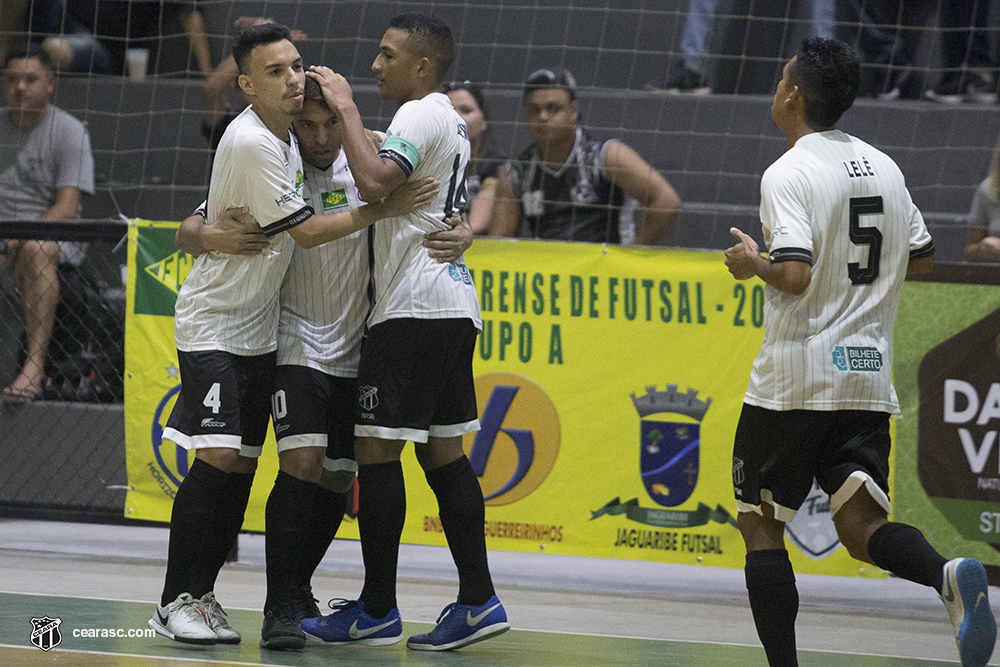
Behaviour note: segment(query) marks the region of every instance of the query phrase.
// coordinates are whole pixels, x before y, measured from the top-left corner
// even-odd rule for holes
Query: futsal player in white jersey
[[[357,209],[344,216],[316,215],[302,198],[302,164],[289,122],[302,108],[303,65],[285,27],[269,23],[240,32],[233,53],[241,72],[239,82],[252,104],[227,128],[215,157],[207,214],[213,219],[232,206],[243,206],[250,221],[270,238],[267,248],[255,255],[203,254],[198,258],[178,296],[174,326],[183,386],[162,437],[197,452],[196,458],[179,489],[173,505],[167,570],[161,602],[149,624],[160,633],[184,643],[238,643],[241,635],[230,627],[211,589],[243,519],[254,460],[239,456],[242,448],[259,451],[268,425],[274,369],[278,315],[278,293],[295,244],[312,246],[352,233],[385,214],[386,203]],[[290,600],[278,600],[265,610],[262,643],[274,638],[275,648],[302,646],[306,639],[294,620]]]
[[[327,68],[309,68],[342,124],[344,150],[363,199],[379,198],[405,181],[427,175],[442,182],[438,198],[430,207],[404,217],[379,221],[374,227],[373,272],[374,299],[358,373],[359,403],[355,450],[359,468],[359,526],[366,573],[360,600],[345,602],[329,616],[303,621],[305,632],[331,643],[391,644],[403,637],[395,586],[399,542],[405,517],[405,493],[400,454],[407,440],[414,442],[416,455],[437,498],[443,528],[459,573],[458,601],[446,607],[433,631],[409,638],[407,647],[422,650],[452,650],[509,630],[503,607],[496,597],[488,567],[483,526],[485,511],[481,487],[462,449],[462,435],[479,430],[472,372],[473,349],[481,322],[475,289],[465,263],[438,264],[421,245],[424,233],[445,228],[444,218],[463,206],[465,173],[470,155],[466,126],[440,88],[454,56],[451,29],[438,18],[409,13],[392,18],[372,67],[381,96],[401,105],[387,131],[387,138],[377,154],[367,143],[348,82]]]
[[[962,665],[985,665],[993,650],[997,626],[988,603],[986,573],[981,563],[971,558],[946,561],[914,526],[889,521],[888,455],[890,448],[889,414],[900,412],[891,380],[893,325],[906,272],[926,272],[932,267],[934,247],[919,210],[913,204],[898,166],[881,151],[833,127],[856,97],[860,70],[859,56],[840,40],[808,39],[785,67],[771,107],[773,122],[786,136],[788,150],[762,176],[760,213],[769,256],[762,256],[752,238],[736,228],[731,230],[738,242],[726,252],[726,265],[737,280],[758,276],[766,282],[765,338],[753,368],[735,438],[733,472],[739,528],[747,546],[746,582],[755,624],[771,666],[797,666],[794,624],[799,605],[794,576],[784,543],[784,524],[792,519],[816,480],[831,497],[831,511],[841,541],[855,558],[934,589],[942,596],[955,629]]]

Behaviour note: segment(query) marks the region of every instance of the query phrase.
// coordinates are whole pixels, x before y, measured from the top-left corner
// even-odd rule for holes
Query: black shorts
[[[833,515],[863,484],[871,496],[889,513],[888,460],[891,445],[888,412],[845,410],[825,412],[804,410],[774,411],[744,403],[736,433],[733,457],[733,479],[739,511],[760,511],[761,503],[766,502],[774,506],[776,519],[789,523],[810,491],[814,478],[831,499],[831,511]]]
[[[203,351],[189,352],[177,351],[182,386],[162,437],[188,449],[215,448],[219,447],[237,449],[247,456],[262,448],[269,422],[276,353],[253,356],[241,356],[221,351]]]
[[[304,447],[324,447],[326,451],[325,470],[356,472],[357,468],[354,455],[354,427],[356,387],[356,379],[333,376],[318,370],[298,365],[279,365],[276,370],[272,414],[278,452]]]
[[[363,341],[357,385],[358,393],[355,435],[390,440],[407,440],[424,444],[429,437],[456,437],[479,430],[479,424],[472,365],[478,331],[470,318],[430,319],[402,318],[384,321],[371,328]]]

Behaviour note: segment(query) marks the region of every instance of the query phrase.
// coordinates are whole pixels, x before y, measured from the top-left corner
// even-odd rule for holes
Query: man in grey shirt
[[[94,194],[94,168],[89,136],[80,121],[50,103],[56,78],[47,55],[36,45],[11,50],[3,65],[3,85],[7,108],[0,108],[0,220],[72,220],[79,217],[81,193]],[[60,261],[80,262],[79,247],[55,242],[16,239],[6,241],[6,251],[0,258],[0,268],[11,267],[21,292],[27,356],[20,373],[10,385],[0,391],[0,400],[30,402],[40,395],[45,377],[45,361],[59,296],[57,265]]]

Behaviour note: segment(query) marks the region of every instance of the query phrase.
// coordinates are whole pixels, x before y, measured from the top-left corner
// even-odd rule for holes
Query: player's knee
[[[320,485],[327,490],[336,493],[345,493],[351,490],[354,484],[355,476],[355,472],[343,470],[331,471],[324,469],[320,479]]]
[[[302,447],[294,449],[285,450],[279,453],[279,468],[283,472],[301,480],[315,483],[320,481],[323,468],[324,449],[320,447]]]

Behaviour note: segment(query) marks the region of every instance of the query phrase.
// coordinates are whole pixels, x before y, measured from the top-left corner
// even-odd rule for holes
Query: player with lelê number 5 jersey
[[[758,276],[766,283],[765,337],[753,367],[735,437],[732,470],[739,528],[746,545],[746,586],[755,624],[771,667],[797,667],[795,624],[799,601],[793,570],[784,543],[784,525],[793,519],[816,480],[830,498],[830,509],[838,536],[852,557],[936,590],[946,604],[964,667],[984,667],[994,648],[997,626],[989,605],[984,565],[972,558],[944,559],[915,526],[889,521],[890,415],[900,411],[891,379],[893,330],[905,274],[930,271],[935,246],[894,161],[870,145],[835,128],[842,114],[852,106],[860,80],[860,58],[845,42],[818,38],[805,41],[785,67],[772,104],[772,121],[785,136],[788,149],[762,176],[760,213],[768,255],[762,257],[754,240],[734,227],[731,232],[738,242],[726,251],[726,265],[737,280]]]

